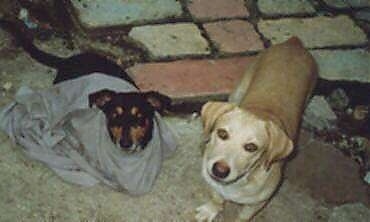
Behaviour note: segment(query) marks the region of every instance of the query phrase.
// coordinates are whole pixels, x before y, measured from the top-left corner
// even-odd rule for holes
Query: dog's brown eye
[[[228,132],[224,129],[217,129],[217,135],[220,139],[225,140],[227,140],[229,137]]]
[[[244,147],[245,151],[250,152],[254,152],[258,149],[257,145],[256,145],[253,143],[247,143],[249,144],[245,144]]]

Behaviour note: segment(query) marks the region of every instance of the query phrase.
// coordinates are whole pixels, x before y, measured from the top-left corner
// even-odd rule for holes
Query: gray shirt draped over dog
[[[109,89],[120,92],[132,92],[138,90],[123,80],[102,74],[96,73],[60,83],[49,89],[38,91],[34,91],[27,87],[21,87],[15,97],[15,101],[4,108],[0,113],[0,128],[4,130],[14,142],[18,143],[24,148],[24,152],[31,158],[43,162],[60,176],[65,181],[86,186],[91,186],[101,182],[115,189],[125,189],[131,194],[139,195],[150,191],[160,170],[163,159],[171,154],[177,148],[173,133],[163,121],[158,114],[155,115],[152,139],[144,150],[136,153],[124,153],[113,144],[107,130],[104,113],[97,109],[89,109],[88,104],[88,94],[104,89]]]

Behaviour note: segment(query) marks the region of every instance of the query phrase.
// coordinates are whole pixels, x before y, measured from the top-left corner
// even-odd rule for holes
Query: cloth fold
[[[0,128],[5,131],[14,142],[19,144],[23,147],[25,152],[30,158],[43,162],[65,181],[85,186],[92,186],[101,182],[117,190],[127,190],[129,194],[139,195],[150,191],[160,170],[163,159],[169,156],[176,149],[177,143],[173,133],[169,127],[161,118],[159,114],[155,114],[152,139],[144,150],[136,153],[127,153],[119,149],[112,142],[106,127],[105,115],[98,109],[88,107],[88,98],[89,94],[105,89],[121,92],[134,92],[138,90],[124,80],[98,73],[63,82],[45,90],[35,91],[25,86],[21,87],[15,96],[15,101],[4,108],[0,111]]]

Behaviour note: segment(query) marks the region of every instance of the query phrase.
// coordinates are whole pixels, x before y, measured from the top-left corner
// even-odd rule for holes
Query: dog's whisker
[[[266,151],[262,152],[260,156],[257,158],[256,159],[253,163],[248,166],[246,170],[234,179],[230,181],[224,182],[224,184],[231,184],[236,182],[240,179],[244,177],[245,177],[247,180],[250,174],[251,176],[251,172],[259,166],[258,164],[264,155],[265,152]]]

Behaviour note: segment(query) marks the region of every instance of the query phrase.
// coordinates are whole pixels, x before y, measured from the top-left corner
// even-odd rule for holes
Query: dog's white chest
[[[221,195],[224,199],[235,202],[241,204],[243,204],[254,203],[258,197],[260,193],[259,190],[260,190],[260,186],[256,184],[249,184],[247,180],[244,178],[232,184],[224,185],[220,184],[216,182],[212,179],[206,176],[206,180],[215,191]]]
[[[217,182],[210,177],[204,170],[203,175],[208,184],[219,194],[226,200],[232,201],[241,204],[252,204],[258,202],[263,201],[269,198],[272,194],[276,188],[279,182],[279,176],[274,179],[270,176],[272,171],[279,171],[279,168],[274,168],[268,173],[264,171],[260,171],[258,177],[257,175],[258,180],[254,179],[250,180],[244,177],[234,183],[225,185]],[[279,172],[274,172],[275,174],[278,173],[279,175]],[[261,190],[265,190],[262,193]]]

